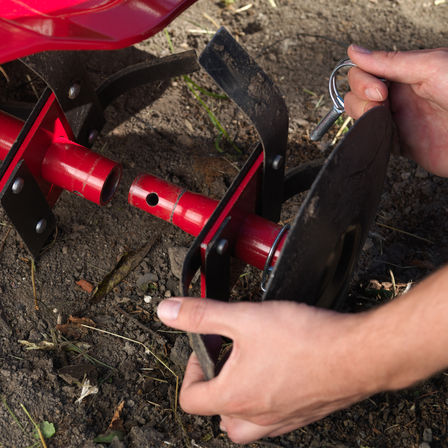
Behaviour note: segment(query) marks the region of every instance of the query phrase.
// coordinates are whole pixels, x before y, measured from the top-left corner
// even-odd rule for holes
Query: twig
[[[10,81],[10,79],[6,72],[2,66],[0,66],[0,71],[3,75],[5,78],[8,84]]]
[[[394,275],[392,270],[390,268],[389,271],[393,288],[393,293],[395,298],[396,297],[398,293],[397,287]]]
[[[176,383],[175,392],[174,413],[176,416],[177,412],[178,393],[179,385],[179,378],[177,374],[160,358],[154,353],[151,349],[141,342],[124,336],[101,329],[90,326],[85,324],[81,324],[81,326],[95,331],[113,336],[136,344],[144,347],[145,351],[150,354],[163,366],[175,377]]]
[[[43,448],[47,448],[43,435],[39,427],[36,423],[31,416],[28,411],[22,403],[20,403],[21,406],[24,411],[29,419],[32,423],[35,429],[36,430],[40,440],[43,447]]]
[[[203,16],[213,24],[216,28],[220,28],[220,26],[212,17],[207,14],[208,13],[203,12]]]
[[[341,136],[345,129],[347,129],[349,123],[350,123],[352,119],[350,116],[346,118],[342,125],[339,129],[331,143],[333,146],[337,141],[337,139]]]
[[[39,306],[38,304],[36,288],[35,277],[35,272],[36,270],[35,263],[34,259],[31,259],[31,278],[33,290],[34,304],[35,310],[37,311],[39,310]]]
[[[412,237],[426,242],[430,244],[434,244],[434,242],[430,240],[411,233],[385,224],[378,222],[377,221],[377,225],[381,226],[390,230],[396,231],[398,232]]]
[[[149,327],[145,325],[118,306],[113,306],[113,309],[120,313],[131,321],[144,331],[150,333],[156,341],[158,343],[164,347],[165,349],[165,345],[166,341],[156,332]]]
[[[237,14],[245,11],[251,8],[252,8],[253,5],[251,3],[249,4],[248,4],[235,10],[234,13]]]

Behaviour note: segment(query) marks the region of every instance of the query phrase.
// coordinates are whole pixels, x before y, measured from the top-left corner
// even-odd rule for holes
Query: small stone
[[[188,251],[188,249],[184,247],[168,247],[168,253],[170,264],[171,270],[174,276],[180,279],[182,274],[182,270],[183,262]]]
[[[152,300],[152,296],[148,295],[145,295],[144,298],[144,302],[149,304],[149,302],[150,304]]]
[[[304,128],[308,128],[310,126],[310,122],[307,120],[302,118],[298,118],[294,120],[298,125],[299,126]]]
[[[63,246],[62,249],[62,253],[63,255],[67,255],[68,251],[68,250],[67,246]]]
[[[109,446],[109,448],[125,448],[125,446],[123,442],[121,442],[117,436],[115,436]]]
[[[168,298],[172,297],[172,294],[170,290],[166,290],[164,294],[165,299],[166,298]]]
[[[181,135],[177,137],[177,143],[181,146],[189,148],[192,148],[194,145],[194,140],[190,137],[186,135]]]
[[[430,428],[425,428],[423,432],[423,441],[428,443],[432,442],[433,438],[432,429]]]
[[[419,166],[418,166],[415,172],[415,177],[420,179],[427,178],[429,174],[428,173],[426,170]]]
[[[155,283],[159,280],[157,274],[149,272],[142,275],[137,278],[136,282],[137,286],[141,292],[147,292],[150,287],[151,283]]]
[[[170,353],[170,359],[174,364],[183,369],[184,369],[188,361],[191,351],[191,349],[187,338],[183,336],[178,336]]]
[[[362,250],[365,251],[367,251],[372,248],[374,244],[373,245],[373,241],[369,238],[367,238],[363,248]]]

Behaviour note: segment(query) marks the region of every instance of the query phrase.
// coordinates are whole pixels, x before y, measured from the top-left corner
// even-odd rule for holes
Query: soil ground
[[[188,415],[176,409],[176,377],[181,378],[189,350],[185,335],[169,331],[156,319],[155,310],[160,299],[178,294],[178,265],[193,239],[175,228],[127,204],[127,192],[132,181],[140,172],[149,172],[191,190],[220,199],[257,139],[247,119],[228,101],[203,97],[244,153],[239,156],[230,145],[221,142],[222,152],[216,149],[217,130],[180,77],[162,85],[149,85],[122,96],[107,109],[107,123],[93,149],[124,164],[123,180],[114,200],[103,209],[69,193],[63,193],[54,210],[58,220],[58,236],[36,264],[35,281],[39,311],[35,311],[29,254],[3,214],[1,219],[0,286],[0,446],[17,448],[42,445],[33,436],[33,428],[21,405],[39,422],[53,423],[57,432],[46,442],[48,447],[101,447],[92,440],[106,431],[119,404],[125,402],[116,424],[124,437],[109,444],[113,447],[188,447],[219,448],[235,446],[220,432],[216,419]],[[448,3],[425,0],[341,0],[337,2],[277,0],[275,9],[268,0],[230,1],[200,0],[167,28],[176,51],[193,48],[199,53],[221,24],[227,27],[283,92],[291,115],[287,167],[328,155],[335,130],[316,145],[308,139],[311,129],[330,107],[326,88],[328,76],[351,42],[377,49],[415,49],[448,45]],[[366,244],[345,308],[358,311],[392,298],[394,287],[401,291],[448,260],[448,181],[428,174],[407,159],[392,158],[378,215]],[[314,424],[278,438],[252,443],[251,447],[364,447],[448,447],[448,373],[443,373],[411,389],[396,393],[380,394]],[[85,59],[93,79],[98,80],[132,62],[168,55],[170,51],[164,32],[132,48],[110,53],[88,54]],[[157,236],[158,240],[138,267],[99,304],[88,306],[89,294],[78,284],[81,279],[95,286],[114,268],[121,256]],[[72,351],[55,329],[58,322],[66,323],[70,315],[91,319],[97,329],[106,330],[114,335],[86,329],[65,336],[84,352]],[[249,298],[259,295],[257,286],[242,277],[235,291],[236,298]],[[99,390],[78,404],[84,373]],[[17,91],[20,82],[14,80],[14,63],[3,67],[11,75],[11,83],[1,80],[2,91]],[[214,91],[220,91],[203,71],[191,76],[197,84]],[[20,340],[40,344],[44,341],[56,343],[54,349],[26,351]]]

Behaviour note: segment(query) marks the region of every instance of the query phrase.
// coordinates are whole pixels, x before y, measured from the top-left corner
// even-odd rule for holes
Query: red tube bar
[[[110,201],[117,187],[121,177],[121,169],[120,165],[81,146],[69,141],[65,143],[54,143],[48,149],[42,162],[41,169],[42,176],[45,180],[91,201],[99,205],[103,205]]]
[[[52,135],[47,138],[40,139],[44,142],[49,142],[47,148],[43,150],[44,158],[37,162],[30,156],[30,162],[35,165],[40,162],[40,166],[31,166],[32,171],[39,174],[45,181],[72,192],[99,205],[104,205],[112,199],[121,178],[121,165],[67,139]],[[0,159],[4,160],[12,145],[16,139],[23,125],[21,120],[0,112]],[[50,135],[49,131],[40,128],[37,134]],[[33,152],[32,147],[28,151]],[[38,151],[42,153],[42,147]]]
[[[204,226],[217,206],[218,201],[210,199],[202,195],[190,192],[149,174],[143,174],[136,178],[131,186],[128,197],[129,203],[138,208],[173,224],[192,235],[197,236]],[[276,238],[282,227],[254,214],[234,217],[239,223],[235,243],[233,248],[234,256],[253,266],[263,270],[270,250]],[[271,265],[274,265],[280,253],[287,234],[286,231],[275,251]]]

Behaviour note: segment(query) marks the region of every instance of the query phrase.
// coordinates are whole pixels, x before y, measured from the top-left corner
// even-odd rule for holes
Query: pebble
[[[183,262],[188,251],[188,248],[182,247],[171,247],[167,249],[170,263],[171,271],[176,278],[181,279],[182,272]]]
[[[426,170],[419,166],[418,166],[415,172],[415,177],[418,178],[422,179],[428,177],[429,174],[428,173]]]
[[[168,298],[172,297],[172,294],[170,290],[166,290],[164,294],[165,299],[166,298]]]
[[[430,428],[425,428],[423,432],[423,441],[426,442],[432,442],[433,438],[432,429]]]
[[[146,303],[150,303],[152,300],[152,296],[148,295],[145,295],[144,298],[144,302]]]

